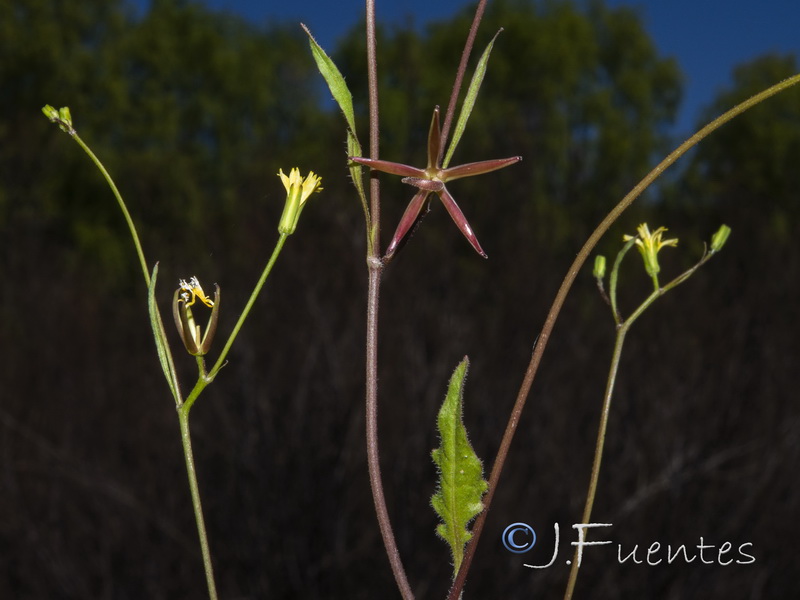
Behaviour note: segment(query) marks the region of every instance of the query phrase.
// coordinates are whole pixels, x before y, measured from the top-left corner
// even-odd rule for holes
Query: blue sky
[[[677,58],[685,76],[684,97],[677,125],[677,133],[690,133],[700,109],[711,101],[716,92],[729,84],[732,66],[768,52],[790,53],[800,56],[800,0],[762,0],[758,2],[735,0],[605,0],[611,6],[627,5],[639,8],[647,29],[662,54]],[[362,16],[364,4],[362,0],[300,0],[293,2],[280,2],[273,0],[204,0],[204,4],[213,9],[223,9],[240,15],[258,24],[276,20],[287,22],[304,22],[309,26],[322,46],[329,49]],[[377,0],[378,19],[384,22],[411,22],[419,26],[433,20],[446,19],[470,2],[466,0]],[[136,6],[150,5],[148,0],[134,0]]]

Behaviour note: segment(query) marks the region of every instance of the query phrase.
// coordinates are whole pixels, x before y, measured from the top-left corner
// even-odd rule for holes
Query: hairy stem
[[[731,109],[704,127],[684,142],[649,173],[617,204],[586,241],[570,267],[556,295],[534,349],[493,465],[489,481],[489,488],[484,500],[485,509],[477,518],[473,531],[473,536],[467,547],[465,557],[447,600],[457,600],[462,590],[490,508],[508,452],[542,357],[566,297],[583,265],[599,240],[622,213],[669,167],[695,145],[725,123],[764,100],[800,82],[800,73],[787,79],[763,91]]]
[[[369,273],[369,285],[367,335],[367,355],[366,359],[367,379],[366,404],[366,432],[369,478],[377,517],[386,552],[398,587],[404,600],[413,600],[414,596],[409,584],[398,550],[390,520],[384,494],[379,457],[377,363],[377,325],[381,268],[371,266]]]
[[[372,172],[370,182],[370,215],[367,263],[369,271],[366,344],[366,442],[370,485],[380,530],[392,571],[403,599],[410,600],[414,599],[398,550],[390,520],[384,494],[380,466],[378,438],[378,379],[377,375],[378,357],[378,324],[380,285],[383,264],[380,258],[379,226],[380,222],[380,190],[377,174]],[[370,158],[379,159],[379,114],[377,74],[375,0],[366,0],[366,22],[369,98]]]

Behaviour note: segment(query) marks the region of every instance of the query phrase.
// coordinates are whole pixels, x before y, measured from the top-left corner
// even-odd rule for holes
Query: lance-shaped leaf
[[[438,415],[438,424],[441,446],[431,453],[439,471],[439,488],[432,498],[432,506],[442,520],[436,531],[451,547],[455,577],[463,559],[465,545],[472,535],[466,526],[483,510],[482,497],[489,486],[482,476],[482,464],[469,443],[462,419],[463,409],[463,389],[469,362],[466,356],[453,373],[445,400]]]
[[[308,28],[303,23],[301,26],[308,36],[309,42],[313,57],[321,74],[325,80],[335,100],[343,112],[349,128],[355,135],[355,120],[352,95],[347,85],[343,76],[332,60],[319,45],[316,41]]]
[[[151,276],[148,292],[148,309],[158,355],[164,374],[173,396],[178,406],[182,405],[177,377],[172,357],[167,340],[161,316],[155,298],[155,290],[158,272],[158,264],[156,263]]]
[[[355,118],[352,95],[345,81],[344,77],[331,59],[316,41],[308,28],[301,24],[301,26],[308,36],[312,55],[322,76],[325,80],[334,99],[344,114],[347,124],[347,150],[348,156],[362,156],[362,148],[356,133]],[[367,221],[369,223],[369,211],[365,194],[361,169],[356,165],[351,165],[349,169],[353,183],[360,197]]]
[[[454,152],[466,128],[467,123],[473,109],[488,66],[488,61],[495,41],[497,37],[502,31],[502,27],[494,36],[485,50],[478,63],[463,103],[459,117],[455,128],[453,137],[442,165],[443,168],[447,168]]]

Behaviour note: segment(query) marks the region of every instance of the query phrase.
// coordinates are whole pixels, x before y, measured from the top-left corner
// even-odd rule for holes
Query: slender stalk
[[[367,366],[368,382],[366,398],[366,434],[369,477],[377,518],[387,554],[397,585],[404,600],[413,600],[414,596],[406,575],[395,539],[384,495],[379,458],[377,364],[377,324],[379,300],[379,282],[382,271],[378,268],[369,268],[369,285],[367,335]]]
[[[581,523],[590,523],[591,514],[598,484],[605,439],[613,392],[625,337],[632,322],[632,318],[618,327],[618,328],[603,404],[589,486]],[[575,553],[572,561],[569,578],[564,600],[571,600],[580,566],[579,561],[580,548],[576,547]]]
[[[240,316],[214,365],[206,377],[200,377],[206,383],[210,383],[225,363],[225,360],[232,345],[251,310],[277,259],[281,252],[289,234],[281,233],[271,256],[253,290]],[[193,400],[194,391],[187,399],[187,403]]]
[[[108,172],[102,163],[87,145],[83,141],[77,133],[73,131],[71,135],[73,138],[87,154],[104,176],[115,197],[127,223],[136,251],[144,277],[146,285],[149,287],[150,283],[150,275],[140,241],[134,223],[125,203],[116,185]]]
[[[616,220],[644,191],[658,177],[690,149],[711,133],[735,117],[764,100],[800,82],[800,73],[778,83],[731,109],[704,127],[680,145],[638,183],[611,211],[590,236],[575,258],[560,286],[544,324],[525,374],[492,468],[489,481],[489,488],[483,501],[485,508],[476,520],[472,538],[467,546],[464,559],[447,600],[457,600],[462,590],[484,526],[508,452],[542,357],[566,297],[583,265],[599,240]]]
[[[618,308],[617,299],[617,286],[619,274],[619,269],[623,258],[635,243],[635,239],[630,239],[618,254],[610,274],[609,283],[610,304],[615,322],[618,328],[622,325],[622,318]]]
[[[213,567],[205,524],[194,462],[189,423],[189,412],[192,404],[186,402],[178,410],[182,444],[186,465],[189,484],[198,532],[210,600],[217,600],[218,596],[214,579]]]
[[[713,253],[706,253],[695,266],[685,272],[663,287],[659,286],[657,275],[652,275],[655,289],[648,297],[624,322],[620,322],[620,317],[615,307],[613,311],[615,320],[617,324],[617,333],[606,387],[589,485],[581,523],[590,523],[592,511],[598,485],[603,452],[612,397],[618,371],[622,350],[626,335],[632,325],[649,306],[668,291],[687,280],[697,269],[710,259]],[[571,600],[574,590],[580,565],[579,557],[580,549],[576,547],[572,562],[566,591],[563,600]],[[633,244],[634,240],[630,240],[618,256],[611,274],[611,281],[610,285],[612,297],[616,297],[617,280],[619,267],[622,259]]]
[[[179,391],[176,397],[182,444],[186,465],[188,478],[210,598],[217,600],[217,594],[210,551],[203,513],[192,448],[189,421],[189,413],[194,403],[204,389],[214,378],[224,364],[229,351],[273,267],[289,234],[281,233],[275,248],[219,357],[210,372],[206,372],[204,358],[197,356],[199,374],[197,382],[185,401],[181,401]],[[69,133],[92,160],[104,176],[116,199],[128,225],[147,286],[150,287],[150,276],[140,241],[134,223],[125,203],[116,185],[103,164],[71,127]]]
[[[392,571],[403,600],[413,600],[414,596],[408,581],[394,536],[385,499],[380,467],[378,438],[378,324],[380,285],[383,264],[380,258],[379,228],[380,220],[380,188],[376,173],[372,173],[370,181],[370,215],[367,263],[368,267],[368,292],[366,350],[366,439],[369,479],[379,526]],[[379,117],[375,15],[375,0],[366,0],[366,25],[369,93],[370,157],[376,160],[379,156]]]
[[[202,356],[197,357],[199,375],[196,384],[184,402],[178,406],[178,412],[181,434],[182,445],[184,453],[188,478],[208,587],[211,600],[217,600],[217,594],[214,580],[213,567],[203,513],[192,448],[189,421],[189,413],[194,403],[205,388],[213,379],[223,365],[226,357],[237,335],[241,328],[273,267],[289,234],[281,234],[275,248],[221,353],[216,363],[210,372],[206,374],[205,363]]]
[[[370,157],[376,161],[379,157],[380,134],[378,80],[375,0],[366,0],[366,34],[368,77],[369,120],[369,135]],[[371,220],[368,227],[369,231],[368,248],[371,252],[367,260],[379,260],[380,254],[380,189],[379,180],[376,172],[372,171],[370,175],[370,207],[369,216]]]
[[[462,54],[456,74],[456,76],[442,126],[440,147],[438,160],[440,165],[443,158],[450,129],[455,112],[457,102],[465,74],[468,61],[472,50],[479,26],[483,16],[488,0],[481,0],[478,4]]]

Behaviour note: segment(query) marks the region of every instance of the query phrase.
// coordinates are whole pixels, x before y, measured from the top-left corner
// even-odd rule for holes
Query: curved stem
[[[463,562],[447,600],[457,600],[463,587],[478,543],[486,521],[487,516],[510,446],[542,357],[566,297],[583,265],[599,240],[616,220],[644,191],[658,177],[692,147],[728,121],[764,100],[800,82],[800,73],[773,86],[731,109],[704,127],[684,142],[649,173],[617,204],[589,237],[571,265],[557,293],[540,334],[524,377],[493,465],[489,481],[489,488],[484,500],[484,509],[475,522],[472,538],[468,544]]]
[[[366,403],[366,434],[369,477],[376,513],[383,541],[396,582],[404,600],[413,600],[414,596],[409,584],[396,543],[384,495],[379,456],[377,364],[377,331],[378,319],[380,267],[370,267],[369,284],[367,332],[367,355],[366,360],[367,378]]]
[[[182,444],[184,453],[189,484],[198,532],[210,600],[218,600],[210,551],[203,513],[192,448],[189,421],[189,412],[192,404],[186,402],[178,410]]]
[[[619,275],[619,269],[623,258],[635,243],[635,239],[630,239],[625,245],[622,250],[618,253],[611,271],[609,282],[609,292],[612,312],[615,322],[618,327],[622,325],[622,318],[617,305],[617,286]]]
[[[139,238],[134,223],[125,203],[116,185],[110,175],[101,162],[88,146],[87,146],[76,132],[70,134],[71,136],[88,155],[102,173],[113,193],[123,214],[129,229],[136,251],[144,277],[146,285],[149,287],[150,283],[150,275]]]

